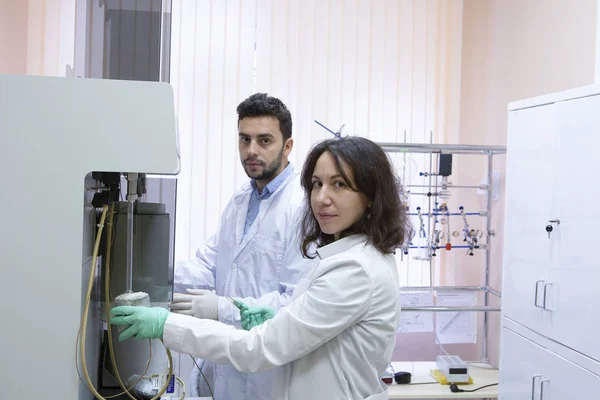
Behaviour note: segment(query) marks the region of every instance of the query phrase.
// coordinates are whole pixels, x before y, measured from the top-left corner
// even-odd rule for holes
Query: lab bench
[[[449,385],[442,385],[438,383],[428,383],[436,381],[430,375],[430,370],[437,368],[435,362],[393,362],[392,365],[395,371],[403,371],[410,372],[412,376],[411,384],[406,384],[402,385],[394,383],[388,386],[389,399],[494,399],[498,398],[498,386],[493,386],[473,392],[451,393]],[[491,384],[498,383],[498,370],[482,364],[471,365],[469,372],[473,380],[473,384],[469,385],[459,385],[460,388],[469,390],[474,389]],[[210,400],[210,397],[196,397],[190,398],[186,397],[186,400]]]
[[[395,372],[404,371],[412,373],[411,384],[398,384],[394,383],[388,386],[389,399],[487,399],[498,398],[498,386],[492,386],[473,392],[451,393],[449,385],[437,384],[430,374],[431,369],[436,369],[436,363],[432,361],[430,362],[391,362]],[[498,383],[498,370],[488,365],[478,363],[469,366],[469,373],[474,382],[469,385],[459,385],[459,388],[469,390],[492,384]]]

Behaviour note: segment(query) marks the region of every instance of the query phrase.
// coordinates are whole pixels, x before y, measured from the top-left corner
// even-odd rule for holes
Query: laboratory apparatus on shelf
[[[492,194],[494,190],[493,169],[494,157],[506,153],[506,146],[463,145],[449,144],[388,143],[379,143],[387,153],[399,153],[406,157],[412,153],[417,153],[427,156],[429,165],[428,170],[419,171],[419,176],[426,182],[418,184],[411,183],[406,185],[406,200],[408,204],[408,213],[415,225],[410,242],[401,249],[404,257],[411,257],[412,252],[416,253],[412,258],[429,263],[430,285],[401,287],[404,292],[473,291],[483,293],[483,305],[446,305],[442,306],[430,305],[403,307],[403,311],[436,312],[455,312],[472,311],[483,312],[482,361],[488,361],[489,312],[499,312],[502,308],[490,305],[490,295],[500,298],[502,293],[490,286],[491,258],[490,253],[495,232],[492,227]],[[471,257],[480,251],[484,253],[484,262],[485,278],[480,286],[437,286],[433,284],[434,267],[440,251],[455,251],[459,249],[465,252],[465,257]],[[453,158],[465,156],[486,156],[485,182],[478,185],[453,185],[449,179],[452,174]],[[484,191],[487,195],[486,207],[482,210],[468,210],[461,204],[452,209],[453,191],[463,189]],[[411,200],[416,198],[426,199],[425,205],[421,204],[411,208]],[[478,230],[475,218],[483,220],[483,227]],[[406,182],[405,176],[402,183]]]

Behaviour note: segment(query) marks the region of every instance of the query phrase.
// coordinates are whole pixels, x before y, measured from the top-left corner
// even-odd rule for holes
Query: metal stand
[[[488,362],[488,335],[489,323],[488,312],[494,312],[501,311],[501,307],[493,307],[489,305],[489,294],[500,297],[502,293],[490,287],[490,261],[491,239],[495,234],[491,227],[493,178],[493,156],[497,154],[506,154],[506,146],[451,145],[422,144],[406,143],[377,143],[388,153],[424,153],[430,156],[429,162],[430,168],[429,185],[414,185],[425,188],[431,193],[435,193],[438,189],[437,185],[432,185],[431,175],[432,171],[434,154],[459,154],[482,155],[487,157],[487,172],[488,184],[487,209],[485,215],[479,214],[486,218],[485,229],[485,244],[479,248],[485,250],[485,281],[483,286],[460,286],[436,287],[431,280],[433,276],[433,263],[430,259],[430,286],[424,287],[404,287],[400,290],[407,291],[463,290],[480,291],[484,293],[484,306],[452,306],[446,307],[434,306],[412,307],[403,307],[403,311],[421,311],[444,312],[471,311],[479,311],[484,312],[484,319],[482,349],[482,355],[483,361]],[[430,198],[427,214],[429,220],[435,213],[431,206],[431,196]],[[455,186],[449,185],[448,188],[478,188],[478,186]],[[432,231],[428,229],[428,236]],[[430,220],[428,226],[432,226]]]

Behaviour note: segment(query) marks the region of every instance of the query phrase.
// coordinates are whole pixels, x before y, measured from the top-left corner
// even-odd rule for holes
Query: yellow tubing
[[[105,302],[107,327],[108,335],[107,334],[108,341],[108,345],[112,366],[115,372],[115,377],[123,391],[117,395],[108,397],[109,398],[117,397],[126,394],[131,400],[137,400],[130,392],[137,382],[129,388],[126,388],[125,384],[123,383],[119,373],[114,355],[114,350],[112,336],[112,328],[110,324],[110,280],[109,282],[110,274],[111,248],[112,243],[114,208],[114,204],[111,204],[108,213],[108,219],[107,226],[108,224],[106,251],[105,274]],[[150,364],[150,360],[147,367],[142,377],[146,372]]]
[[[98,393],[90,379],[85,358],[85,350],[87,323],[89,312],[89,308],[93,286],[95,269],[97,265],[97,261],[102,232],[108,211],[108,206],[104,204],[97,232],[93,252],[87,291],[80,328],[81,339],[79,342],[79,347],[82,369],[84,376],[85,382],[92,394],[99,400],[108,400]],[[159,393],[150,400],[158,400],[167,389],[172,373],[173,362],[170,350],[166,350],[169,365],[168,374],[165,384]],[[127,390],[127,395],[131,398],[135,400]],[[110,308],[110,303],[106,303],[106,307]],[[110,331],[108,336],[110,337]]]

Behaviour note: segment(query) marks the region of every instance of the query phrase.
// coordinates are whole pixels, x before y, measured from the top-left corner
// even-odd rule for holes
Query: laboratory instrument
[[[453,355],[437,355],[436,364],[438,370],[444,377],[447,382],[452,383],[468,383],[470,379],[468,366],[459,356]]]
[[[137,384],[144,384],[142,376],[162,382],[165,389],[173,386],[169,355],[160,341],[132,341],[112,343],[105,317],[109,308],[118,304],[166,306],[172,295],[176,178],[179,168],[179,156],[173,90],[167,83],[30,76],[0,75],[0,168],[5,173],[4,188],[0,201],[4,229],[0,235],[0,263],[3,267],[0,301],[4,318],[12,328],[0,330],[0,352],[3,361],[0,375],[3,397],[25,399],[56,398],[63,400],[87,400],[97,396],[122,392],[124,384],[131,392],[118,398],[131,398],[131,394],[145,391],[129,379],[138,375]]]

